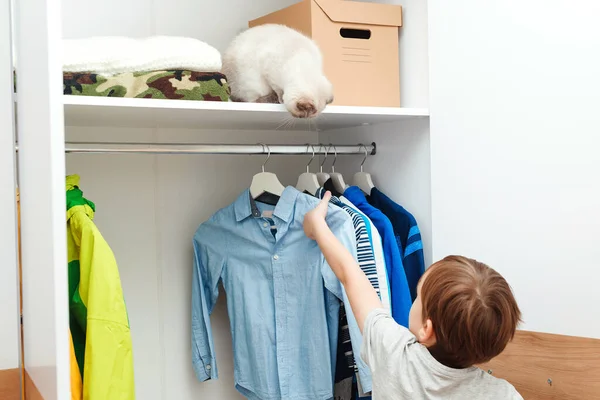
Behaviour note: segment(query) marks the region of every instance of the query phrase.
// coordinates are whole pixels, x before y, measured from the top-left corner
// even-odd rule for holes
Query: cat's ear
[[[331,96],[331,97],[327,99],[326,104],[331,104],[334,100],[334,96]]]

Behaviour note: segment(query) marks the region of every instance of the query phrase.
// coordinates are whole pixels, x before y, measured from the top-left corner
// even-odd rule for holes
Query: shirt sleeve
[[[86,323],[85,357],[83,367],[83,398],[109,398],[111,393],[118,393],[125,398],[133,398],[135,390],[134,385],[134,372],[132,342],[127,313],[117,263],[112,251],[93,222],[88,217],[81,214],[77,217],[70,218],[71,228],[80,241],[79,258],[81,279],[79,283],[78,291],[83,307],[87,306]],[[111,366],[119,366],[118,372]]]
[[[332,232],[345,248],[350,252],[354,259],[357,259],[356,243],[356,239],[354,231],[354,227],[351,219],[346,212],[339,208],[330,204],[328,207],[327,223]],[[326,289],[335,295],[338,299],[343,300],[343,289],[342,285],[322,254],[321,271]]]
[[[196,376],[199,381],[218,378],[218,374],[210,317],[218,297],[218,285],[223,265],[222,259],[218,257],[209,257],[207,249],[199,243],[200,238],[197,233],[193,240],[194,254],[192,285],[192,361]]]
[[[354,354],[360,380],[363,389],[365,393],[371,392],[372,388],[372,378],[369,368],[359,355],[362,341],[363,341],[357,322],[353,314],[350,303],[342,284],[337,278],[323,257],[323,266],[322,271],[325,287],[343,302],[346,310],[347,315],[348,327],[350,335],[352,348]],[[352,221],[349,215],[344,211],[329,205],[329,213],[332,218],[328,220],[329,227],[337,238],[352,255],[355,260],[357,259],[356,238]]]
[[[400,325],[395,321],[387,310],[383,309],[374,309],[366,318],[363,331],[364,335],[361,352],[361,357],[370,368],[373,374],[384,373],[389,369],[389,357],[392,356],[396,358],[402,355],[407,346],[416,342],[415,336],[406,328]]]

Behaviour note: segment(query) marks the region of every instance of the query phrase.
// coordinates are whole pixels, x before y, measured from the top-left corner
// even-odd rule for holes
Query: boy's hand
[[[323,228],[324,224],[326,227],[325,218],[327,213],[330,197],[331,199],[331,194],[328,190],[319,204],[319,205],[309,212],[305,214],[303,225],[306,236],[311,239],[316,240],[316,234],[318,230]]]

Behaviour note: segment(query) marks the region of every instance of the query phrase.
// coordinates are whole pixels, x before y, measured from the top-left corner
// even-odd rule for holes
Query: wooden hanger
[[[267,158],[262,165],[262,172],[254,175],[252,181],[250,188],[250,193],[253,199],[267,204],[276,205],[285,188],[274,173],[265,172],[265,166],[270,158],[270,149],[268,145],[260,144],[263,148],[263,153],[266,145],[268,155]]]
[[[353,180],[353,184],[361,189],[365,193],[369,195],[375,186],[372,180],[371,174],[363,171],[364,164],[368,157],[368,151],[365,145],[361,144],[361,147],[364,147],[365,157],[362,162],[360,166],[360,172],[355,174]]]
[[[307,192],[314,196],[320,187],[316,174],[310,172],[310,165],[315,157],[315,153],[314,146],[307,144],[307,153],[310,145],[312,148],[312,156],[309,162],[306,167],[306,172],[301,174],[298,179],[296,186],[296,189],[302,192]]]
[[[320,147],[324,148],[325,156],[325,157],[320,165],[320,169],[319,173],[315,174],[317,175],[318,182],[320,186],[323,186],[326,181],[330,178],[330,177],[329,173],[323,172],[323,166],[328,156],[328,154],[327,147],[321,144],[320,143]]]

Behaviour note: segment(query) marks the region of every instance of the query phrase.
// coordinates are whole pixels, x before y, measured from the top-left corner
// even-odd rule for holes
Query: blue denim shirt
[[[219,211],[199,227],[194,237],[194,261],[192,287],[192,361],[198,380],[216,379],[218,375],[209,316],[217,300],[220,281],[227,294],[227,304],[231,327],[234,357],[234,376],[237,390],[250,399],[287,399],[310,400],[332,398],[336,353],[339,311],[339,298],[351,310],[342,286],[326,262],[315,241],[306,238],[302,227],[304,215],[318,204],[319,199],[302,194],[292,187],[287,187],[275,207],[255,202],[247,190],[231,205]],[[333,232],[349,251],[356,257],[356,246],[352,221],[342,209],[330,205],[327,220]],[[362,343],[362,338],[353,315],[348,312],[350,331],[353,343]],[[371,382],[368,367],[361,361],[358,365],[370,388]],[[354,354],[361,354],[358,347]]]

